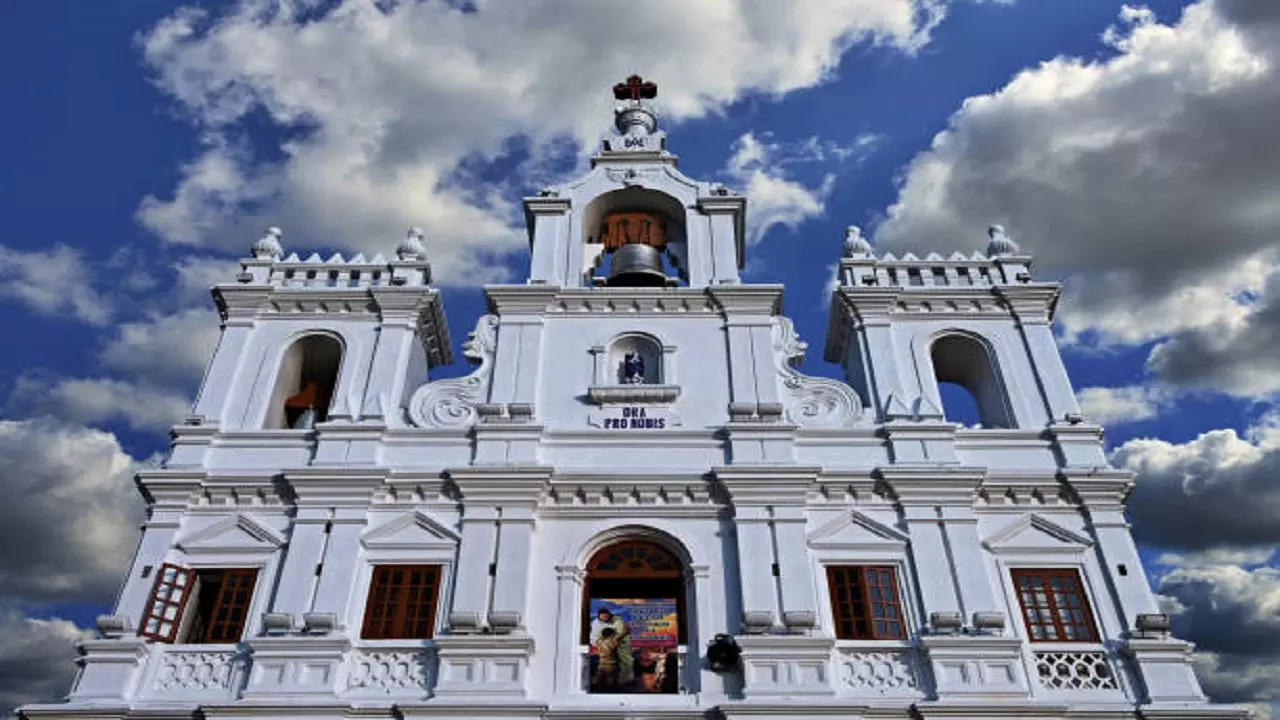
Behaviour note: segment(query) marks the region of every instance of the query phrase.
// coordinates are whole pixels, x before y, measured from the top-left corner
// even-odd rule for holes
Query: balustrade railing
[[[168,646],[158,645],[153,648],[150,676],[144,681],[143,693],[151,698],[176,700],[191,699],[234,699],[242,689],[249,663],[248,653],[234,646],[182,645]]]
[[[852,696],[879,695],[921,695],[921,674],[918,653],[914,648],[899,645],[841,642],[836,646],[836,675],[839,694]]]
[[[426,697],[435,684],[437,665],[436,650],[425,641],[415,641],[409,643],[366,645],[351,650],[348,662],[348,672],[345,687],[347,693]]]

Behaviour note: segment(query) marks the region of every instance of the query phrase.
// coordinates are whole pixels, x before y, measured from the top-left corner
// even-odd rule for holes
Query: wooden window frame
[[[830,564],[826,566],[826,572],[833,624],[836,637],[841,640],[905,640],[907,636],[907,624],[897,565]],[[841,615],[842,600],[838,576],[841,572],[847,574],[848,582],[844,583],[857,593],[856,597],[850,594],[847,604],[853,609],[859,602],[864,611],[860,614]],[[895,621],[898,626],[898,633],[876,631],[873,608],[876,604],[885,608],[884,616],[886,625]],[[889,576],[888,592],[883,594],[880,600],[872,600],[872,588],[885,589],[870,578],[871,573],[887,572]],[[861,625],[866,631],[859,631]]]
[[[196,573],[192,569],[169,563],[163,563],[158,571],[141,620],[138,636],[166,643],[174,643],[182,627],[188,602],[195,589],[196,581]],[[172,617],[166,617],[166,611],[171,608],[176,609]],[[156,623],[156,630],[147,630],[152,620]],[[171,571],[173,576],[171,580],[166,579]],[[174,599],[176,593],[179,597]]]
[[[410,564],[386,563],[373,565],[366,601],[364,617],[360,637],[364,640],[426,640],[434,638],[437,607],[443,575],[443,566],[438,564]],[[406,579],[398,586],[379,584],[382,578],[396,570],[407,574],[416,571],[426,572],[430,578],[425,582],[430,588],[424,614],[420,606],[416,615],[412,613],[406,589],[410,587]],[[425,621],[425,634],[411,636],[402,629],[420,624]],[[399,592],[397,598],[383,587],[393,587]]]
[[[1033,643],[1098,643],[1100,639],[1091,603],[1080,571],[1075,568],[1010,568],[1013,590],[1016,595],[1029,641]],[[1053,591],[1051,583],[1053,578],[1067,579],[1073,584],[1073,593],[1080,598],[1080,608],[1067,608],[1067,610],[1080,609],[1083,613],[1083,621],[1070,623],[1072,627],[1087,630],[1087,637],[1068,637],[1066,632],[1067,624],[1062,621],[1056,595]],[[1028,576],[1041,576],[1044,580],[1039,586],[1046,598],[1047,605],[1045,609],[1051,622],[1032,622],[1020,580]],[[1034,627],[1051,625],[1057,637],[1035,637]]]
[[[141,621],[139,636],[170,644],[233,644],[240,641],[246,628],[257,585],[259,568],[192,568],[165,562],[160,568]],[[191,622],[195,613],[200,613],[201,573],[222,573],[222,579],[203,625],[197,629],[197,637],[192,636]],[[156,630],[146,629],[153,620],[156,624]],[[174,610],[171,617],[166,617],[168,609]],[[236,598],[237,593],[242,594],[242,601]]]

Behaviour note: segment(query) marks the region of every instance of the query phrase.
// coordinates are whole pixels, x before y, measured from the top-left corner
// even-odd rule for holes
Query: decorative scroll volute
[[[666,245],[665,225],[661,218],[654,214],[643,212],[620,212],[607,215],[603,221],[600,233],[600,241],[605,245],[605,250],[611,252],[628,244],[642,244],[661,249]]]

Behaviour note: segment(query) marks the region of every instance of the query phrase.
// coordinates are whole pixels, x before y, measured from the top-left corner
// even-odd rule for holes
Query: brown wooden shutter
[[[161,642],[172,643],[176,641],[186,607],[193,590],[195,573],[187,568],[166,563],[162,565],[159,571],[140,624],[139,635]]]
[[[374,567],[366,608],[362,639],[427,639],[433,636],[435,613],[440,577],[440,567],[433,565],[380,565]]]

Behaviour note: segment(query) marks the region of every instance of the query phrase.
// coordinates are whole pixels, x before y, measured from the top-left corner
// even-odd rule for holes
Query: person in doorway
[[[617,675],[616,682],[618,687],[628,687],[635,681],[634,661],[628,628],[622,618],[615,615],[608,609],[601,607],[598,612],[596,618],[592,623],[590,636],[591,644],[596,647],[599,653],[599,641],[603,636],[604,631],[612,629],[617,640],[616,651]]]
[[[619,633],[612,627],[604,627],[595,645],[598,654],[596,670],[591,685],[593,690],[599,692],[617,691],[619,684],[619,650],[627,631]]]

